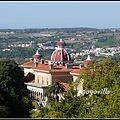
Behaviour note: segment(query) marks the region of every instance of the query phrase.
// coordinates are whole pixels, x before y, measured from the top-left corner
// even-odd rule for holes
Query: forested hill
[[[75,32],[82,31],[80,32],[87,31],[96,31],[100,30],[96,28],[80,27],[76,27],[74,28],[40,28],[42,29],[37,28],[33,28],[19,29],[0,29],[0,32],[9,32],[13,31],[15,33],[36,33],[48,31],[56,31],[61,32],[59,31],[68,32]]]

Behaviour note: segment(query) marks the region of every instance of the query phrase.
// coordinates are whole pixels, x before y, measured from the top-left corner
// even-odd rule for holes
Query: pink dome
[[[86,60],[82,63],[87,64],[88,64],[92,62],[92,60]]]
[[[65,49],[60,49],[62,50],[59,49],[57,50],[55,50],[52,55],[51,58],[51,60],[57,62],[70,61],[70,56]]]
[[[57,46],[65,46],[66,45],[65,42],[61,41],[63,40],[61,38],[60,40],[57,44]]]
[[[39,54],[37,49],[36,54],[33,55],[33,58],[41,58],[43,56]]]
[[[69,53],[62,47],[65,46],[65,42],[61,41],[63,40],[61,38],[60,40],[57,44],[58,47],[56,49],[52,54],[51,57],[51,61],[56,62],[66,62],[71,61],[71,59]]]
[[[94,62],[90,59],[90,55],[87,56],[89,57],[85,60],[84,60],[83,64],[88,64],[92,62]]]

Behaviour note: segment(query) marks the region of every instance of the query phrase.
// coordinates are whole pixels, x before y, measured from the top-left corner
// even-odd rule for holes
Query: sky
[[[0,29],[17,29],[38,28],[70,28],[81,27],[96,28],[100,29],[111,28],[120,28],[120,2],[118,1],[69,1],[9,1],[0,1]]]

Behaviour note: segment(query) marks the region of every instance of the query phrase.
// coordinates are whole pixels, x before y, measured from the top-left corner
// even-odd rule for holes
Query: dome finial
[[[33,55],[33,58],[41,58],[43,56],[39,54],[38,50],[37,49],[36,54]]]
[[[36,54],[37,56],[39,53],[37,49]]]
[[[62,42],[62,39],[60,39],[60,42]]]
[[[86,60],[91,60],[90,57],[90,56],[89,54]]]

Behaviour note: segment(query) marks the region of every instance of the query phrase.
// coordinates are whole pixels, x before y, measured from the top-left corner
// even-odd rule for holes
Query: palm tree
[[[59,101],[59,97],[58,94],[63,94],[65,92],[64,85],[60,84],[58,80],[54,80],[52,84],[50,85],[49,86],[47,92],[49,94],[49,98],[52,98],[50,99],[54,98],[55,101]]]

